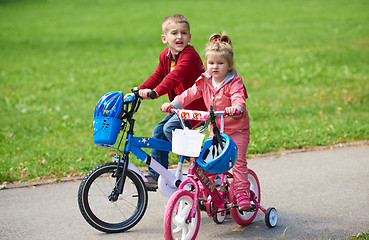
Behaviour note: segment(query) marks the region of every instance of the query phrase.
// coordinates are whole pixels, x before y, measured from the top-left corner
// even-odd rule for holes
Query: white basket
[[[204,138],[204,134],[200,133],[196,130],[190,130],[186,128],[187,129],[176,129],[173,131],[172,144],[172,152],[177,153],[175,154],[191,157],[198,157],[200,154],[201,150],[202,142]]]

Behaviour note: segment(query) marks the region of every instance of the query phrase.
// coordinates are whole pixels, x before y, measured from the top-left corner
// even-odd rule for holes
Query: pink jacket
[[[240,76],[236,73],[230,74],[226,77],[225,82],[217,91],[212,84],[212,77],[205,71],[199,78],[192,87],[188,89],[176,97],[172,104],[176,108],[183,108],[195,100],[203,97],[206,107],[210,112],[210,106],[214,105],[214,111],[224,111],[226,107],[235,106],[242,109],[242,114],[240,118],[228,117],[224,117],[224,134],[231,134],[241,130],[245,130],[249,129],[249,118],[245,102],[248,97],[246,89]],[[217,118],[217,124],[220,129],[220,115]]]

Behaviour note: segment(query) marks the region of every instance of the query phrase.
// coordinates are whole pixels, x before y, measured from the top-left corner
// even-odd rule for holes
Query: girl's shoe
[[[250,194],[245,191],[240,191],[242,192],[238,192],[236,195],[239,211],[250,211],[252,208],[250,198]]]

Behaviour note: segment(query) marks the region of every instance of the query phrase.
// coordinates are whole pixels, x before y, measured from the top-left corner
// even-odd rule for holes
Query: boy
[[[192,86],[204,70],[203,64],[201,58],[194,48],[188,44],[191,40],[190,27],[189,22],[183,15],[175,14],[165,18],[162,24],[162,29],[163,33],[161,37],[162,42],[168,46],[159,54],[159,63],[156,69],[140,86],[139,96],[145,99],[149,99],[148,94],[155,89],[154,94],[156,98],[168,94],[169,100],[173,101],[175,96],[179,95],[188,88]],[[172,141],[172,131],[177,128],[181,127],[177,116],[168,114],[154,129],[152,137],[168,141]],[[153,149],[151,151],[151,157],[157,161],[166,168],[168,168],[168,152],[164,152]],[[156,186],[159,174],[149,167],[148,180],[148,186]],[[202,98],[186,106],[186,109],[207,110]],[[189,128],[191,123],[186,122]]]

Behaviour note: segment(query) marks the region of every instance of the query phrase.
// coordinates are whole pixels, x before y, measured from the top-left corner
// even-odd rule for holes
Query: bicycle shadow
[[[318,215],[314,212],[310,213],[300,213],[292,212],[287,209],[281,209],[278,214],[278,225],[274,228],[268,228],[265,223],[265,215],[261,212],[259,212],[253,222],[246,226],[240,226],[235,223],[229,214],[226,217],[225,221],[221,224],[217,225],[211,218],[207,217],[206,213],[202,213],[202,216],[200,230],[197,239],[280,239],[312,239],[331,239],[332,236],[337,237],[350,237],[354,234],[362,232],[363,226],[365,225],[363,221],[356,226],[357,232],[353,232],[346,229],[349,219],[343,219],[339,216],[324,216]]]
[[[283,225],[279,224],[274,228],[268,228],[265,223],[264,218],[264,213],[259,212],[256,217],[252,223],[246,226],[241,226],[234,222],[230,214],[227,214],[225,221],[221,224],[216,224],[212,219],[208,217],[206,213],[202,216],[202,220],[199,233],[197,239],[205,239],[205,237],[208,239],[245,239],[243,238],[252,239],[282,239],[282,236],[285,229]],[[212,229],[212,232],[208,231],[208,229]]]

